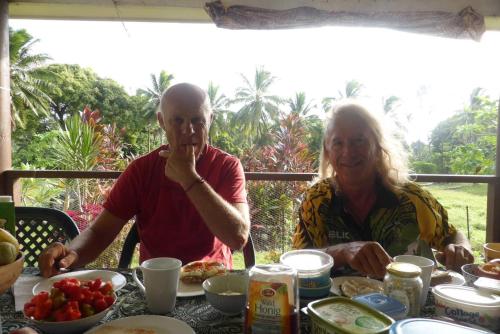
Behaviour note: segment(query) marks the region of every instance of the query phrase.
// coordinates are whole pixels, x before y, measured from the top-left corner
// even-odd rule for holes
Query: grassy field
[[[448,211],[449,221],[453,225],[467,236],[469,230],[469,238],[475,254],[476,261],[479,261],[482,253],[482,246],[485,241],[486,233],[486,223],[487,185],[483,184],[433,184],[425,187],[428,190],[433,194]],[[469,228],[467,228],[467,207],[468,209],[468,214]]]
[[[423,186],[431,192],[448,211],[449,222],[466,235],[468,234],[467,223],[467,207],[469,214],[469,228],[471,244],[474,251],[476,262],[481,261],[482,250],[482,246],[485,241],[486,231],[486,200],[487,186],[484,184],[430,184]],[[280,253],[275,252],[257,252],[256,257],[256,263],[262,264],[278,262]],[[240,269],[244,268],[244,264],[243,257],[241,252],[235,252],[233,256],[234,269]],[[134,259],[134,265],[137,265],[137,259]]]

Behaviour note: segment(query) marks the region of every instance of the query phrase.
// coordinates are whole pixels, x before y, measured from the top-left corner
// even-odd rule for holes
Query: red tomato
[[[27,317],[31,317],[38,320],[57,321],[68,321],[90,316],[96,313],[104,310],[114,303],[115,298],[113,294],[113,288],[111,282],[107,282],[103,284],[100,278],[87,282],[83,284],[78,280],[74,278],[65,278],[54,283],[50,293],[46,292],[41,292],[32,298],[29,302],[24,305],[24,312]]]
[[[108,306],[104,298],[102,298],[94,300],[93,306],[94,306],[96,312],[98,313],[106,309]]]
[[[113,287],[112,283],[108,281],[105,284],[101,286],[100,290],[103,295],[109,295],[113,293]]]
[[[106,304],[108,307],[112,305],[114,303],[115,299],[113,295],[107,295],[103,297],[105,298],[104,299],[106,303]]]

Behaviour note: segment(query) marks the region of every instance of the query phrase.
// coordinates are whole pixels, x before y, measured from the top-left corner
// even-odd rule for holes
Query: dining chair
[[[37,207],[20,207],[15,207],[16,225],[16,236],[21,246],[21,250],[25,256],[25,266],[34,267],[38,266],[38,258],[41,252],[49,245],[54,242],[66,243],[76,237],[80,233],[78,228],[72,218],[62,211],[53,208]]]
[[[118,266],[120,268],[127,268],[130,266],[136,245],[138,244],[140,240],[136,225],[134,222],[124,242],[121,253]],[[249,268],[255,265],[255,251],[252,238],[250,234],[246,245],[244,246],[243,251],[244,260],[245,268]]]

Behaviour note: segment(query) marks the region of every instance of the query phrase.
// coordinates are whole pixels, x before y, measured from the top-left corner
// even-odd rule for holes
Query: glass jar
[[[407,316],[412,317],[418,316],[420,312],[420,297],[423,286],[420,276],[422,270],[417,266],[413,264],[400,262],[393,262],[386,266],[387,272],[384,278],[384,293],[388,296],[398,300],[407,307]]]
[[[271,264],[273,265],[257,265],[252,268],[249,273],[249,280],[247,298],[247,303],[245,313],[245,333],[250,334],[295,334],[299,332],[299,310],[298,287],[298,277],[297,270],[285,265]]]

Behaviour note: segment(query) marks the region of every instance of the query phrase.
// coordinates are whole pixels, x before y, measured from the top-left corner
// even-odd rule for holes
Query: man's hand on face
[[[195,146],[191,142],[186,140],[182,143],[177,138],[173,137],[169,150],[163,150],[159,152],[159,155],[167,159],[165,166],[165,175],[170,179],[180,184],[185,189],[194,181],[199,178],[195,169],[196,158],[195,155]]]
[[[351,268],[374,278],[383,278],[385,274],[387,265],[392,262],[392,258],[388,255],[382,246],[378,242],[366,241],[361,241],[357,242],[346,243],[343,252],[346,262]]]
[[[455,271],[460,272],[461,266],[465,264],[474,262],[474,257],[471,251],[467,248],[461,245],[457,244],[449,244],[444,248],[443,252],[438,252],[436,255],[437,260],[445,265],[447,269],[451,269]]]

